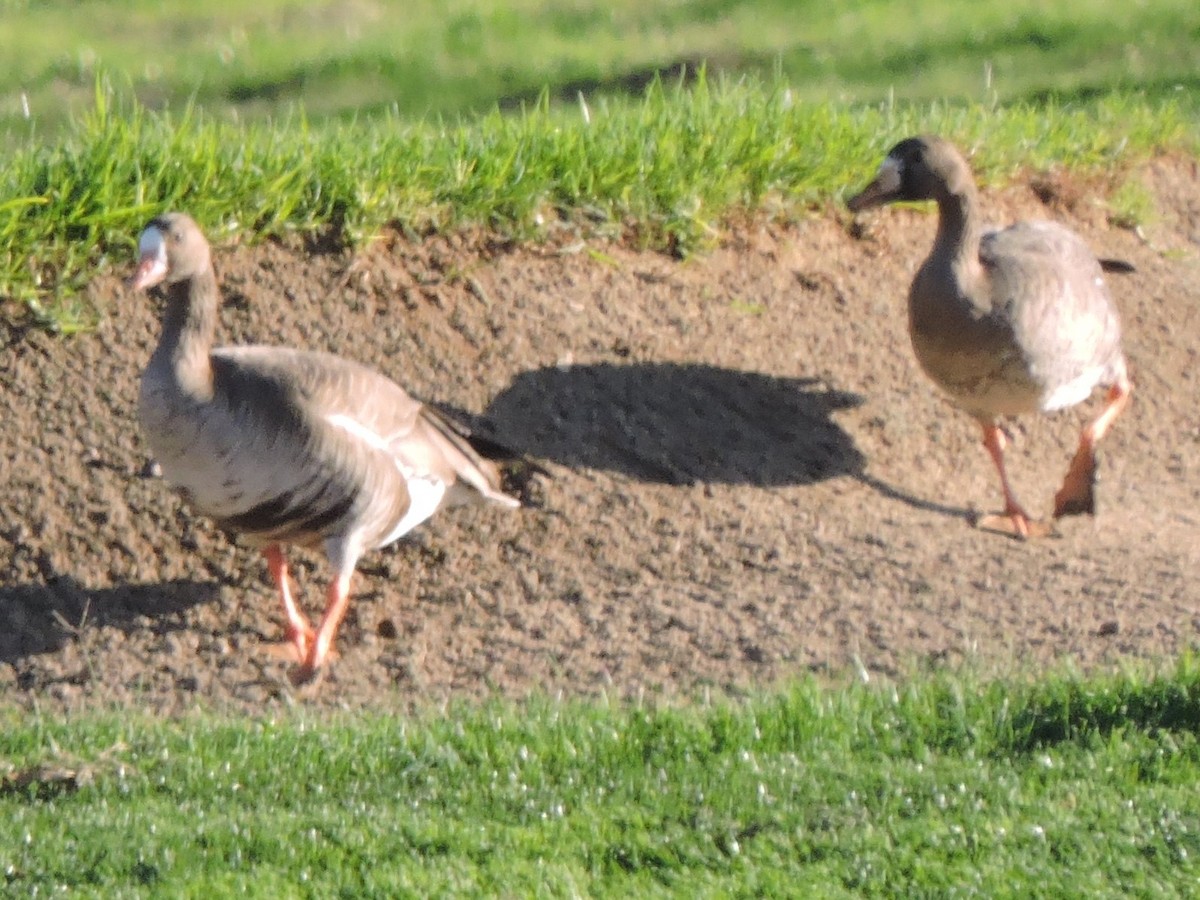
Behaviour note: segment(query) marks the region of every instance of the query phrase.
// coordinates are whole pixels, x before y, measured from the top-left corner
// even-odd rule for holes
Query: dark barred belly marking
[[[355,502],[354,491],[328,491],[312,500],[297,502],[296,493],[285,493],[266,501],[240,514],[218,520],[218,525],[224,530],[263,534],[277,534],[281,539],[289,535],[309,535],[318,534],[345,516],[352,508]]]

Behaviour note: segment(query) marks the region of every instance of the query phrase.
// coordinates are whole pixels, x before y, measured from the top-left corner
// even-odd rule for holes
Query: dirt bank
[[[571,693],[690,692],[700,685],[741,689],[802,673],[860,665],[878,673],[969,658],[991,669],[1071,658],[1086,666],[1173,653],[1195,642],[1200,619],[1200,178],[1191,160],[1160,160],[1143,171],[1161,214],[1142,237],[1110,225],[1084,186],[1043,180],[984,197],[994,219],[1055,215],[1081,230],[1099,253],[1133,260],[1138,274],[1113,278],[1137,385],[1134,404],[1104,444],[1100,518],[1064,522],[1057,537],[1027,544],[972,529],[970,513],[998,508],[999,488],[971,421],[947,406],[916,368],[905,331],[903,293],[932,238],[932,214],[893,209],[872,218],[866,236],[850,237],[835,211],[789,227],[760,224],[737,230],[711,255],[682,262],[617,246],[512,246],[477,237],[412,242],[389,237],[354,257],[272,245],[220,249],[224,341],[278,342],[332,350],[376,365],[421,397],[480,418],[500,441],[538,457],[554,475],[532,485],[538,505],[514,514],[493,508],[445,511],[409,541],[366,557],[332,670],[302,700],[313,705],[391,707],[431,698],[541,689]],[[134,417],[137,379],[157,335],[157,309],[122,289],[116,273],[96,278],[89,291],[106,314],[97,332],[73,338],[0,332],[0,703],[52,708],[127,702],[172,711],[198,704],[252,708],[290,700],[285,663],[266,648],[282,636],[281,613],[260,559],[192,516],[147,468]],[[1045,514],[1089,408],[1015,423],[1010,472],[1026,505]],[[327,572],[318,556],[300,556],[295,574],[310,608],[319,605]]]

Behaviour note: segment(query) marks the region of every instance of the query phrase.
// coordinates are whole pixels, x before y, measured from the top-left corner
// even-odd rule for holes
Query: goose
[[[977,189],[967,161],[951,142],[936,136],[917,136],[900,141],[886,155],[875,178],[846,204],[853,214],[896,201],[934,200],[938,207],[938,226],[932,250],[915,275],[908,296],[909,329],[914,353],[923,371],[953,403],[975,419],[1000,478],[1005,504],[1003,515],[982,516],[976,524],[1025,538],[1048,531],[1019,504],[1005,470],[1003,417],[1068,408],[1086,400],[1098,386],[1109,388],[1101,413],[1085,427],[1054,504],[1054,518],[1078,514],[1095,515],[1096,445],[1128,403],[1132,390],[1122,349],[1120,320],[1103,278],[1103,270],[1129,271],[1128,264],[1097,260],[1081,237],[1061,224],[1045,221],[1023,221],[1000,230],[986,231],[981,224]]]
[[[332,354],[272,346],[212,347],[220,299],[208,241],[192,218],[176,211],[153,219],[139,237],[139,261],[129,284],[135,292],[155,289],[166,298],[160,338],[141,379],[138,412],[142,433],[164,476],[192,508],[261,550],[284,607],[287,637],[301,663],[292,678],[298,684],[312,679],[327,659],[349,602],[352,576],[363,553],[392,543],[432,516],[439,507],[477,500],[515,509],[521,502],[503,491],[499,467],[479,453],[462,431],[386,377],[363,365]],[[333,572],[323,616],[314,630],[290,591],[285,547],[322,547]]]

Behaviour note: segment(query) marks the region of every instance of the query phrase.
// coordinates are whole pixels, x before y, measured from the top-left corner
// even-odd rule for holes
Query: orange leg
[[[1008,479],[1003,456],[1007,441],[1001,428],[994,422],[981,422],[983,437],[983,445],[991,457],[999,474],[1005,499],[1005,507],[1003,515],[989,515],[980,519],[979,526],[1012,533],[1022,538],[1029,537],[1031,532],[1031,519],[1016,498]]]
[[[300,667],[293,676],[293,680],[298,684],[311,680],[325,661],[331,649],[338,629],[348,610],[352,569],[338,574],[329,586],[327,606],[320,624],[310,645],[308,654]]]
[[[1105,407],[1097,418],[1083,430],[1077,450],[1073,458],[1061,488],[1055,495],[1054,518],[1084,513],[1095,515],[1094,489],[1096,480],[1095,447],[1129,402],[1132,388],[1128,379],[1124,377],[1109,389]]]
[[[273,544],[263,549],[263,554],[267,562],[269,571],[279,590],[288,624],[286,633],[288,638],[296,648],[299,660],[307,659],[314,634],[311,625],[296,605],[291,593],[285,556],[279,544]]]

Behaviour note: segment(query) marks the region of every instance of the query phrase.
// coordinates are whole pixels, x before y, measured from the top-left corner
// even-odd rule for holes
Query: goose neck
[[[977,193],[969,189],[946,195],[938,199],[939,221],[934,253],[945,262],[963,274],[975,274],[979,268],[979,254],[982,231],[978,213]]]
[[[217,314],[217,294],[215,276],[210,268],[189,279],[172,284],[166,288],[167,303],[163,321],[163,331],[151,364],[167,365],[180,377],[187,381],[196,376],[201,382],[207,380],[210,368],[209,355],[215,333]]]

